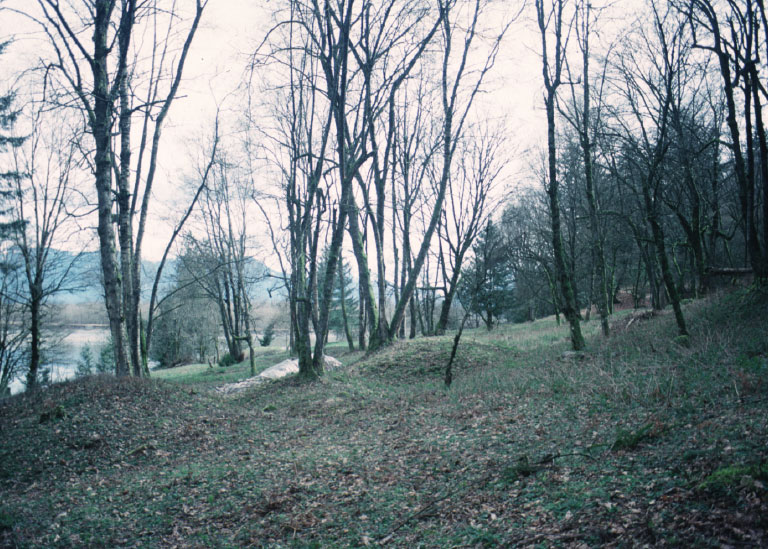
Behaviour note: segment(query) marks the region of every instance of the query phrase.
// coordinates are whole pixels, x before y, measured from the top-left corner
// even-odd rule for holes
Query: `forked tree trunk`
[[[98,232],[100,247],[100,253],[106,306],[114,348],[115,360],[115,372],[117,376],[126,376],[130,374],[126,341],[125,318],[121,302],[122,294],[122,282],[116,261],[115,234],[112,218],[113,197],[112,192],[112,119],[115,108],[115,101],[110,86],[107,63],[111,47],[107,40],[113,6],[106,2],[96,2],[94,9],[94,30],[93,34],[94,52],[92,63],[94,108],[90,121],[95,147],[95,184],[97,193],[98,213]],[[124,64],[117,71],[125,71]]]

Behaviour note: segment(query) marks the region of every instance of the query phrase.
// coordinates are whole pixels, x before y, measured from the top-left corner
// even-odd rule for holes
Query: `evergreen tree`
[[[275,334],[276,320],[272,320],[265,328],[263,333],[259,341],[261,347],[267,347],[271,344],[274,339]]]
[[[80,356],[77,362],[77,366],[75,374],[78,377],[82,377],[92,375],[96,366],[92,350],[90,345],[86,344],[80,351]]]
[[[4,394],[27,358],[26,343],[28,336],[28,330],[24,321],[23,303],[20,294],[23,288],[19,254],[7,244],[13,233],[21,227],[23,222],[8,215],[11,209],[6,202],[12,199],[16,182],[25,175],[9,167],[14,165],[9,159],[9,153],[23,144],[24,138],[13,135],[13,129],[19,113],[13,106],[15,95],[12,91],[4,95],[0,95],[0,352],[0,394]],[[9,44],[8,41],[0,43],[0,57]]]
[[[110,336],[109,339],[100,347],[98,360],[95,365],[95,369],[98,374],[106,374],[108,375],[114,373],[115,369],[114,348],[114,342]]]
[[[459,297],[464,307],[481,317],[486,326],[490,330],[501,316],[511,308],[513,301],[513,265],[508,254],[502,233],[493,223],[489,222],[479,236],[473,247],[474,257],[468,268],[464,270],[459,291]]]
[[[355,348],[352,333],[357,333],[358,321],[358,292],[357,285],[353,280],[349,263],[342,258],[338,263],[336,278],[333,289],[332,300],[329,311],[329,329],[338,335],[346,338],[351,349]],[[323,256],[318,271],[318,288],[322,288],[324,284],[325,267],[327,263],[327,249]]]
[[[24,143],[25,137],[14,136],[12,131],[20,112],[12,107],[16,94],[12,91],[0,96],[0,155],[20,146]],[[8,212],[5,202],[12,195],[15,181],[25,175],[13,169],[8,170],[9,162],[3,162],[0,166],[0,240],[5,240],[14,231],[20,227],[23,221],[14,219],[9,220],[4,217]],[[0,57],[10,42],[0,42]]]

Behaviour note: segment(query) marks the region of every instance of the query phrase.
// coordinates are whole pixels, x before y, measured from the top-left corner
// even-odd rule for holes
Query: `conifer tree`
[[[11,233],[19,227],[22,221],[18,220],[8,220],[5,215],[8,211],[7,203],[16,186],[14,182],[25,175],[9,167],[12,163],[4,161],[8,158],[4,155],[11,149],[20,147],[26,139],[13,135],[13,129],[19,114],[19,110],[14,110],[15,94],[12,90],[0,96],[0,152],[3,156],[0,165],[0,240],[6,240]],[[0,43],[0,57],[11,42],[7,41]]]

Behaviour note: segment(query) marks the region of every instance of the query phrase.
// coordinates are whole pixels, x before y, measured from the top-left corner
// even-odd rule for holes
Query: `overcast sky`
[[[230,114],[237,111],[236,97],[230,94],[241,82],[249,55],[263,38],[272,21],[272,8],[278,3],[268,0],[210,0],[188,59],[179,99],[174,103],[164,133],[159,165],[161,177],[156,186],[152,212],[158,219],[172,216],[182,174],[191,174],[191,160],[196,142],[209,131],[218,105],[223,105]],[[510,185],[517,184],[525,175],[535,148],[543,142],[545,123],[542,102],[539,39],[533,19],[533,8],[530,4],[511,28],[504,41],[494,70],[487,82],[487,92],[475,105],[481,115],[505,120],[513,158],[506,176]],[[8,54],[0,58],[0,73],[5,79],[14,71],[36,63],[45,43],[33,26],[8,12],[1,12],[0,33],[3,39],[13,36],[16,40]],[[166,223],[156,222],[150,233],[155,236],[146,243],[145,258],[158,260],[171,227]],[[508,19],[520,9],[513,1],[493,2],[493,18]],[[6,0],[4,6],[30,11],[36,3],[31,0]],[[624,0],[623,13],[627,13],[638,4],[632,0]],[[182,6],[192,0],[178,0]],[[618,27],[615,21],[610,27]]]

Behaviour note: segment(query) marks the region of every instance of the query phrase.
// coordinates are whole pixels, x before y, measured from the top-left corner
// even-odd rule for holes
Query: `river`
[[[108,342],[109,332],[108,327],[101,325],[79,325],[67,328],[62,331],[65,335],[58,343],[44,353],[48,360],[44,363],[44,367],[51,370],[51,381],[63,381],[74,377],[82,349],[87,345],[91,347],[94,359],[97,360],[100,348]],[[24,377],[17,377],[10,384],[11,393],[14,394],[24,389]]]

